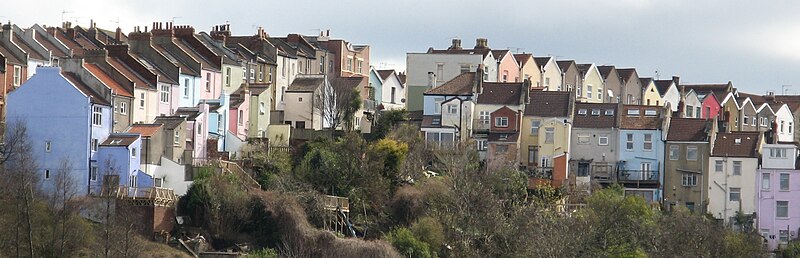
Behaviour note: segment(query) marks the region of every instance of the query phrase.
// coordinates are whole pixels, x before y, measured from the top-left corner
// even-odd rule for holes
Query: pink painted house
[[[492,54],[498,64],[498,69],[497,82],[519,82],[523,79],[520,78],[520,70],[519,65],[513,54],[508,50],[491,50]]]
[[[238,138],[243,141],[247,139],[249,120],[250,92],[243,87],[241,87],[230,96],[229,121],[229,131]]]
[[[701,118],[706,119],[710,119],[718,116],[720,111],[721,107],[720,103],[715,94],[710,93],[705,95],[702,99],[702,105]]]

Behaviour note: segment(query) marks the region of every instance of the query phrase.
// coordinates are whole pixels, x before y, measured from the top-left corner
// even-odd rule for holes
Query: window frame
[[[670,145],[669,149],[669,153],[668,156],[670,160],[679,160],[680,156],[680,146],[676,145]]]
[[[102,107],[96,106],[92,106],[92,125],[98,127],[102,126]]]
[[[771,173],[761,173],[761,179],[760,177],[761,186],[761,190],[770,190],[771,188]]]
[[[505,128],[509,127],[509,118],[507,117],[495,117],[494,125],[497,127]]]
[[[781,200],[776,200],[775,213],[775,217],[780,219],[784,219],[789,218],[789,201]],[[786,214],[782,215],[781,209],[785,209],[785,213]],[[781,205],[783,203],[786,205]],[[786,208],[782,208],[783,207],[784,207]]]
[[[742,171],[742,161],[733,161],[733,165],[732,174],[735,175],[741,175]]]
[[[741,188],[739,187],[729,187],[728,192],[728,201],[731,202],[741,202]],[[736,196],[736,198],[733,197]]]
[[[699,158],[698,147],[694,145],[690,145],[686,147],[686,160],[696,161]],[[691,158],[690,154],[692,153],[692,150],[694,154],[694,158]]]
[[[779,190],[782,191],[790,191],[791,189],[791,175],[788,173],[780,173],[779,176]]]
[[[607,136],[599,136],[598,139],[598,145],[603,146],[608,146],[609,144],[609,137]],[[603,139],[605,139],[605,143],[603,143]]]

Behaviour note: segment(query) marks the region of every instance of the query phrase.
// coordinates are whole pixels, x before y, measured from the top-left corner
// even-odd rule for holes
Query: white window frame
[[[682,186],[691,187],[697,186],[697,174],[693,173],[683,173],[682,176]]]
[[[771,188],[771,174],[769,173],[762,173],[761,178],[761,189],[764,190],[770,190]]]
[[[715,163],[715,172],[723,172],[724,168],[724,161],[720,160],[716,160]]]
[[[742,171],[742,161],[733,161],[733,175],[741,175]]]
[[[22,67],[20,66],[15,65],[14,67],[13,65],[13,86],[20,86],[22,78]]]
[[[643,146],[643,150],[646,151],[653,151],[653,135],[648,133],[649,134],[644,134]],[[649,141],[648,139],[649,136]]]
[[[635,147],[634,145],[634,141],[635,137],[633,134],[634,133],[627,133],[626,136],[626,151],[633,151]]]
[[[501,127],[505,128],[509,126],[509,118],[507,117],[495,117],[495,127]]]
[[[45,153],[46,151],[48,153],[52,151],[52,142],[50,141],[45,141]]]
[[[531,121],[531,135],[538,135],[539,130],[541,126],[541,121],[539,120],[534,119],[532,120]]]
[[[679,160],[680,154],[680,146],[676,145],[670,145],[669,150],[669,152],[668,156],[670,160]]]
[[[776,200],[776,206],[775,212],[776,210],[776,215],[775,213],[776,218],[788,218],[789,216],[789,201]],[[785,211],[786,211],[785,214],[780,214],[785,212],[783,212],[780,212],[782,208],[780,207],[785,207]],[[786,204],[784,205],[781,204]]]
[[[606,146],[609,145],[609,137],[607,136],[602,136],[598,137],[598,145],[602,146]]]
[[[481,124],[488,125],[490,120],[490,112],[488,111],[480,111],[479,114],[479,119]]]
[[[699,157],[698,148],[699,147],[692,145],[686,147],[686,160],[691,160],[693,161],[698,160]],[[694,154],[692,159],[691,155],[693,152]]]
[[[741,188],[737,187],[729,187],[728,196],[729,201],[732,202],[741,202]],[[733,197],[736,196],[736,198]]]
[[[779,187],[780,191],[790,191],[791,189],[791,175],[788,173],[780,173],[779,176]]]
[[[90,180],[94,182],[95,181],[97,181],[98,177],[98,167],[97,165],[93,163],[90,167]]]
[[[123,101],[119,103],[119,113],[123,115],[126,115],[127,113],[127,103]]]
[[[551,144],[554,143],[555,131],[553,127],[546,127],[545,130],[545,138],[544,142],[547,144]]]
[[[102,126],[102,108],[98,106],[93,106],[92,109],[92,125],[95,126]]]
[[[168,103],[170,99],[169,85],[161,85],[160,88],[160,99],[161,103]]]
[[[98,151],[99,144],[99,140],[95,138],[92,138],[90,142],[90,149],[93,153],[94,152]]]

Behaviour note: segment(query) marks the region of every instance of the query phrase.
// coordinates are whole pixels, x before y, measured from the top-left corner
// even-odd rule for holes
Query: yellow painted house
[[[641,84],[643,89],[642,96],[642,105],[655,106],[663,106],[664,102],[652,78],[640,78]]]
[[[575,96],[569,92],[536,91],[531,93],[530,104],[526,106],[522,121],[520,133],[520,166],[529,170],[545,169],[552,172],[554,177],[564,178],[568,173],[565,166],[556,166],[554,159],[569,154],[572,109]]]

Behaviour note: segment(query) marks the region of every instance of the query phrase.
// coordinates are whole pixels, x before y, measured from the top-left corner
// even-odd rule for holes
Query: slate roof
[[[367,86],[369,85],[368,81],[368,77],[355,76],[357,77],[335,77],[329,80],[332,87],[340,89],[343,88],[357,88],[361,86]],[[362,95],[366,91],[361,90]]]
[[[406,74],[398,74],[398,78],[399,78],[401,83],[404,85],[406,84],[406,80],[407,78]]]
[[[592,64],[577,64],[577,66],[578,70],[581,75],[584,75],[589,71],[592,66]]]
[[[430,95],[472,95],[474,86],[476,73],[474,72],[467,72],[459,75],[441,85],[431,89],[426,90],[423,94]]]
[[[662,128],[662,122],[660,116],[662,111],[662,107],[649,106],[639,105],[624,105],[623,109],[620,113],[621,118],[620,121],[620,129],[643,130],[657,130]],[[627,114],[630,109],[639,109],[639,115],[633,116]],[[645,115],[647,110],[655,110],[655,115]]]
[[[732,85],[726,84],[681,84],[680,86],[686,91],[693,90],[699,95],[706,95],[710,93],[713,93],[719,102],[722,102],[727,95],[729,90],[733,91]]]
[[[132,134],[111,134],[104,142],[99,145],[104,146],[129,146],[135,142],[136,140],[140,138],[138,134],[130,135]]]
[[[715,142],[711,156],[724,157],[749,157],[758,158],[758,151],[761,132],[731,132],[729,133],[718,133]],[[737,139],[739,139],[740,143],[736,143]]]
[[[108,106],[111,106],[109,102],[103,98],[97,93],[94,91],[79,78],[76,74],[69,72],[65,72],[61,71],[62,75],[82,92],[89,97],[91,102],[97,104]]]
[[[202,55],[203,54],[198,53],[196,49],[192,47],[189,43],[182,39],[174,39],[175,44],[182,50],[188,54],[191,57],[197,61],[201,64],[203,69],[218,71],[220,70],[220,63],[213,63]]]
[[[599,73],[600,71],[601,77],[605,80],[607,80],[611,74],[611,71],[617,71],[614,66],[597,66]],[[616,72],[616,75],[619,76],[619,72]]]
[[[640,82],[641,83],[643,88],[645,88],[653,81],[652,78],[646,77],[641,77],[643,78],[639,78]]]
[[[84,63],[84,67],[92,74],[96,77],[107,86],[112,89],[114,94],[134,98],[133,94],[114,80],[104,71],[98,66],[94,64],[88,63]]]
[[[196,71],[188,67],[188,65],[182,61],[174,57],[167,49],[160,45],[152,44],[154,49],[161,54],[171,62],[178,66],[180,68],[180,72],[185,74],[190,75],[197,77],[200,77],[199,71]],[[133,56],[135,55],[132,51],[131,54]],[[141,59],[140,57],[136,59]]]
[[[395,71],[393,70],[376,70],[376,71],[382,80],[384,80],[384,81],[388,79],[390,75]]]
[[[286,91],[289,92],[314,92],[318,88],[324,84],[326,79],[324,76],[297,76],[291,84]]]
[[[157,133],[162,128],[162,124],[132,124],[127,130],[127,132],[132,133],[137,133],[141,135],[143,137],[151,137]]]
[[[433,48],[429,49],[427,53],[434,54],[480,54],[485,58],[491,51],[491,50],[487,48],[469,49],[444,49],[440,50],[432,49]]]
[[[478,95],[477,104],[483,104],[508,105],[520,105],[521,95],[524,88],[523,83],[506,83],[484,82],[482,86],[483,88],[482,93]]]
[[[502,58],[510,51],[508,50],[491,50],[491,52],[496,61],[497,60],[502,60]]]
[[[23,62],[15,56],[6,48],[1,43],[0,46],[0,55],[1,55],[6,58],[6,63],[12,64],[23,65],[27,65],[27,63]]]
[[[530,59],[532,59],[532,54],[522,53],[524,54],[515,54],[513,55],[515,59],[519,62],[519,66],[521,67],[525,66]]]
[[[667,141],[679,141],[702,142],[706,142],[711,129],[711,120],[692,118],[672,118],[670,121],[669,129],[667,137]]]
[[[569,69],[569,67],[576,63],[575,62],[574,60],[562,60],[560,61],[556,61],[557,64],[562,71]]]
[[[626,82],[630,81],[634,74],[636,74],[636,72],[635,68],[616,68],[617,72],[622,79]]]
[[[660,95],[662,96],[666,93],[669,88],[674,82],[673,80],[654,80],[655,85]]]
[[[269,89],[271,84],[267,83],[256,83],[248,85],[251,95],[256,96],[257,96],[265,92]]]
[[[36,51],[33,50],[23,39],[20,34],[16,33],[13,33],[14,37],[13,42],[18,46],[25,52],[29,54],[29,58],[33,59],[42,60],[49,60]]]
[[[125,64],[117,58],[113,57],[109,57],[107,60],[110,65],[122,73],[126,78],[130,80],[134,83],[134,87],[137,88],[148,89],[155,88],[155,85],[151,85],[137,73],[131,68]]]
[[[547,117],[568,117],[570,113],[571,92],[555,91],[530,91],[530,103],[526,105],[524,115],[528,116]]]
[[[618,104],[612,103],[575,103],[573,122],[573,126],[577,128],[613,128],[617,127],[618,108]],[[600,110],[600,115],[593,115],[591,110]],[[586,114],[582,115],[578,114],[580,110],[586,110]],[[607,110],[612,110],[610,116],[607,112]]]
[[[534,57],[534,60],[539,68],[543,67],[549,62],[552,57]]]

